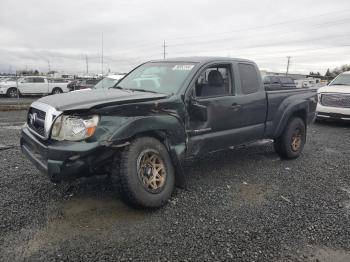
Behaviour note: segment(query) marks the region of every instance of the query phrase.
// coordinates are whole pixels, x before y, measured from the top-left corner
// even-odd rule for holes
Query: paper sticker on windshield
[[[173,70],[184,71],[188,71],[193,70],[191,69],[195,66],[193,65],[176,65],[171,69]]]

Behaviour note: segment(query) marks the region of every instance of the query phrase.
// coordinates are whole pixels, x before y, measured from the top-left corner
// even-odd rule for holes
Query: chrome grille
[[[28,112],[27,121],[27,125],[31,132],[38,136],[42,139],[47,140],[49,136],[50,129],[55,118],[59,116],[62,113],[51,106],[38,101],[34,102],[33,102]]]
[[[350,94],[323,94],[322,93],[320,102],[322,106],[337,107],[350,108]]]
[[[30,128],[31,129],[38,134],[43,137],[45,137],[45,120],[46,114],[44,111],[31,107],[28,112],[27,119],[27,123]]]

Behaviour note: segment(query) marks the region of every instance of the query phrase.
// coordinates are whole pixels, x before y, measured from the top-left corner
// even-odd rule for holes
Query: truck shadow
[[[318,126],[335,127],[346,128],[350,128],[350,121],[344,121],[326,120],[317,120],[313,125],[317,127]]]

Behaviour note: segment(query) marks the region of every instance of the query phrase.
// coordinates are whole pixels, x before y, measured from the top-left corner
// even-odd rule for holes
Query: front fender
[[[126,145],[123,143],[131,141],[135,137],[139,135],[156,134],[162,138],[165,145],[168,149],[171,158],[176,171],[177,180],[177,186],[184,188],[186,187],[186,181],[183,169],[183,165],[185,157],[186,147],[186,135],[185,128],[179,117],[169,114],[164,114],[162,115],[138,116],[133,117],[111,116],[105,116],[101,117],[100,126],[100,130],[96,130],[96,134],[99,135],[99,140],[105,140],[107,144],[122,145]]]
[[[117,129],[111,135],[108,140],[114,142],[129,139],[134,136],[141,133],[156,131],[161,131],[165,133],[172,144],[176,144],[180,143],[185,142],[186,138],[185,128],[181,122],[176,117],[169,115],[159,115],[155,116],[148,116],[130,117],[124,121],[122,125]]]

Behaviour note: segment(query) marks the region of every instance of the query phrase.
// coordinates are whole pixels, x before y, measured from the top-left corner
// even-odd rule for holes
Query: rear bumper
[[[100,173],[102,164],[113,155],[112,150],[101,145],[97,142],[88,143],[84,141],[80,142],[57,142],[51,143],[40,140],[30,132],[28,128],[24,127],[22,130],[20,143],[22,152],[40,171],[48,176],[51,180],[55,182],[63,180],[68,180],[83,176],[87,176]]]

